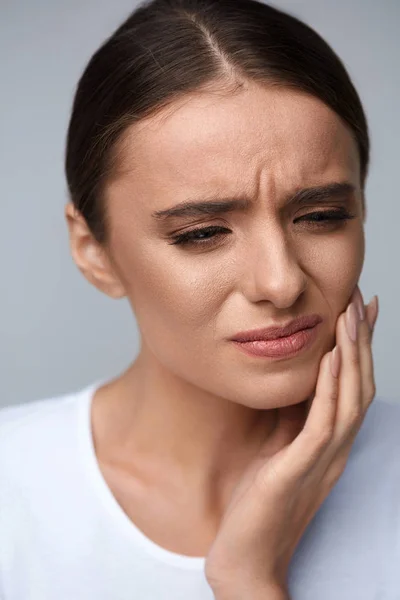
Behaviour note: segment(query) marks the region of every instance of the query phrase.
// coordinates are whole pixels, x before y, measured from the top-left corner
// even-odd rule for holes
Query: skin
[[[279,422],[273,434],[276,442],[272,453],[270,438],[265,452],[263,447],[253,460],[236,488],[216,538],[205,562],[205,574],[218,600],[248,598],[290,598],[287,584],[289,565],[297,545],[309,523],[344,471],[353,444],[376,392],[371,343],[378,310],[377,303],[372,302],[365,308],[362,295],[357,285],[347,310],[339,316],[336,326],[336,344],[334,353],[329,352],[322,358],[315,392],[306,421],[298,420],[291,406],[279,410]],[[357,312],[361,319],[357,324]]]
[[[127,370],[96,392],[92,409],[92,429],[99,464],[105,479],[122,507],[146,535],[169,550],[188,555],[205,556],[210,548],[236,485],[261,446],[267,454],[281,409],[304,414],[315,389],[321,358],[335,346],[336,322],[357,286],[364,260],[365,245],[359,155],[351,132],[333,111],[316,98],[294,90],[271,88],[247,82],[238,92],[225,94],[211,90],[190,96],[126,131],[119,153],[119,171],[106,187],[110,234],[107,246],[97,244],[79,213],[69,203],[65,210],[73,259],[88,281],[112,298],[127,297],[141,333],[139,355]],[[287,360],[250,358],[227,340],[237,332],[286,322],[298,316],[317,312],[323,318],[318,338],[311,348]],[[207,194],[252,196],[251,210],[210,217],[192,217],[163,224],[152,217],[152,213]],[[333,199],[325,205],[287,206],[287,199],[299,188],[342,181],[352,182],[357,191],[347,199]],[[232,233],[220,236],[215,245],[186,247],[168,244],[170,234],[212,225],[224,227]],[[313,212],[348,206],[355,219],[323,227],[294,220]]]

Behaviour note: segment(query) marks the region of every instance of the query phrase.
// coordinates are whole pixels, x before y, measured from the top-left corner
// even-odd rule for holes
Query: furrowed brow
[[[241,197],[217,198],[213,197],[196,200],[187,200],[177,205],[170,208],[152,213],[152,216],[156,219],[163,222],[172,219],[214,215],[218,215],[239,210],[244,211],[248,209],[253,203],[251,199],[242,195]],[[355,186],[349,182],[335,182],[325,185],[303,188],[295,192],[287,201],[288,205],[298,204],[300,205],[310,203],[315,204],[328,202],[329,200],[341,198],[355,192],[356,190]]]

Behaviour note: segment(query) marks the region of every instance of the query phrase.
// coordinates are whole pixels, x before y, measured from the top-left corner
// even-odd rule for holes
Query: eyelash
[[[208,227],[195,229],[176,236],[171,239],[176,240],[170,244],[172,245],[193,246],[210,246],[218,241],[219,236],[228,231],[227,229],[219,226],[210,226]],[[345,221],[356,218],[356,215],[351,214],[342,208],[341,210],[327,211],[318,211],[299,218],[298,220],[304,219],[309,222],[317,225],[317,227],[325,227],[334,222]],[[203,233],[215,233],[218,234],[204,240],[198,238],[191,239],[193,235],[200,232]],[[309,218],[313,216],[320,216],[323,215],[325,219],[317,220]]]

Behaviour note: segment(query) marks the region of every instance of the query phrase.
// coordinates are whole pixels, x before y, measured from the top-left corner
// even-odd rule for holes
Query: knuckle
[[[351,433],[356,430],[359,426],[362,419],[362,411],[360,410],[355,410],[350,413],[350,414],[347,420],[349,428],[349,430]]]
[[[333,426],[326,426],[320,430],[312,432],[312,436],[313,444],[317,451],[319,451],[324,448],[331,443],[334,435],[334,430]]]
[[[353,406],[351,411],[349,414],[349,419],[348,419],[351,424],[357,424],[360,420],[362,416],[362,407],[359,405],[355,405],[357,406]]]
[[[371,403],[374,398],[376,394],[376,388],[375,384],[371,383],[373,384],[369,384],[365,392],[365,394],[367,401],[368,404]]]
[[[359,368],[360,364],[360,358],[357,349],[355,349],[355,351],[350,354],[349,361],[352,367]]]
[[[263,494],[270,493],[271,490],[271,486],[273,486],[274,492],[276,494],[283,490],[286,482],[286,478],[288,478],[290,474],[285,474],[280,472],[271,464],[268,463],[258,470],[254,478],[254,484],[256,488]]]
[[[329,486],[333,486],[338,480],[341,476],[346,468],[347,460],[342,459],[335,462],[328,471],[326,478],[327,482]]]
[[[332,387],[329,393],[329,399],[334,402],[335,406],[336,405],[339,399],[339,387],[340,386],[336,385]]]

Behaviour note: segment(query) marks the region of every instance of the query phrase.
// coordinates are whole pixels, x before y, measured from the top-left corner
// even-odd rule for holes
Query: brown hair
[[[186,94],[214,88],[219,85],[233,91],[245,80],[299,89],[318,98],[331,108],[350,128],[357,144],[360,157],[360,177],[363,192],[368,169],[370,146],[367,122],[360,99],[343,63],[323,38],[301,20],[272,6],[253,0],[154,0],[141,4],[98,49],[88,63],[77,85],[67,136],[65,164],[70,199],[83,216],[96,240],[103,245],[107,243],[107,206],[105,200],[105,185],[115,172],[118,144],[126,128],[144,118],[154,115]]]

